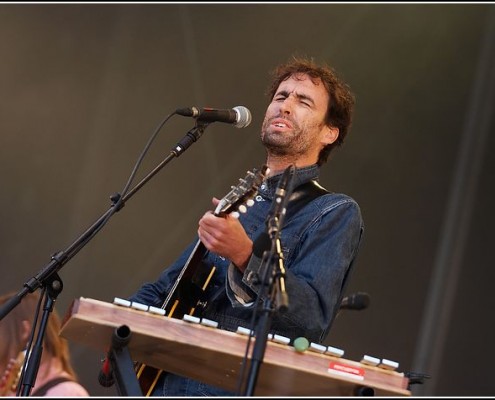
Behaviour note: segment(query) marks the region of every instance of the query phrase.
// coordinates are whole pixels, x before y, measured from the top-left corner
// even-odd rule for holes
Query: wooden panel
[[[61,331],[63,337],[86,345],[104,353],[108,350],[114,329],[126,324],[131,330],[132,337],[128,346],[133,359],[154,367],[183,375],[234,391],[237,389],[238,379],[247,346],[247,336],[236,333],[132,309],[93,299],[81,298],[74,300],[65,317]],[[408,396],[412,394],[407,389],[408,380],[402,373],[365,365],[361,363],[308,351],[302,353],[297,351],[291,346],[268,341],[262,365],[261,365],[254,394],[258,396],[339,396],[354,395],[359,388],[364,387],[372,388],[376,396],[388,396],[393,395]],[[362,379],[357,379],[351,374],[338,375],[329,371],[329,364],[336,361],[341,367],[362,371]],[[254,341],[249,348],[253,348]]]

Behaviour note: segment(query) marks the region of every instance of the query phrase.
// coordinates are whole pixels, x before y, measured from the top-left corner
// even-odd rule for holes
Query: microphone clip
[[[291,165],[286,168],[281,177],[278,184],[273,202],[272,210],[268,218],[267,223],[268,234],[272,239],[276,239],[283,226],[287,206],[292,189],[292,185],[294,177],[295,169],[295,165]]]
[[[206,128],[211,122],[196,119],[195,126],[189,130],[185,136],[171,149],[171,153],[176,157],[178,157],[203,135]]]

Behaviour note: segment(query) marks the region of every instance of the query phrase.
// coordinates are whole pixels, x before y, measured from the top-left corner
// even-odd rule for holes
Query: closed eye
[[[294,92],[292,92],[295,97],[299,102],[305,106],[310,108],[314,107],[314,102],[312,98],[306,95],[302,94],[298,94]],[[274,96],[273,100],[278,102],[285,101],[290,95],[291,94],[287,91],[280,91]]]
[[[304,95],[300,94],[302,95],[297,95],[298,100],[299,98],[300,103],[310,108],[314,106],[314,101],[308,96]]]
[[[284,101],[288,96],[288,94],[284,93],[278,93],[278,94],[274,96],[274,100],[277,101]]]

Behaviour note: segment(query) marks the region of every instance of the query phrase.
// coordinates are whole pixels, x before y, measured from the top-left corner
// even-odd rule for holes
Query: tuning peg
[[[235,211],[230,214],[233,218],[238,219],[240,216],[239,212]]]
[[[239,212],[244,214],[245,213],[247,212],[247,207],[244,205],[240,205],[238,208]]]
[[[254,205],[255,203],[253,199],[249,199],[246,203],[247,206],[250,207]]]

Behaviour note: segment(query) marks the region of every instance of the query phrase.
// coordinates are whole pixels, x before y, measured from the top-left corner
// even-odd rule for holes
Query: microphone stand
[[[40,363],[43,350],[43,341],[49,316],[52,311],[57,297],[61,292],[63,288],[63,283],[57,273],[54,273],[47,282],[45,294],[46,294],[42,317],[37,334],[35,343],[33,349],[26,356],[26,366],[25,373],[22,380],[22,392],[21,396],[29,396],[30,393],[35,383]],[[33,330],[36,328],[33,324]]]
[[[35,380],[41,357],[43,339],[49,314],[53,309],[54,300],[63,288],[63,283],[57,273],[69,260],[83,248],[115,213],[119,211],[132,196],[167,164],[175,157],[179,157],[182,153],[201,137],[209,123],[197,120],[195,125],[170,151],[169,155],[131,190],[123,196],[117,193],[111,196],[112,206],[65,250],[52,255],[51,260],[38,274],[28,280],[20,291],[0,307],[0,321],[15,307],[19,304],[28,293],[32,293],[40,287],[47,289],[48,296],[45,303],[43,319],[38,333],[37,344],[31,358],[34,362],[29,362],[27,369],[31,369],[27,375],[29,380]],[[27,382],[24,387],[24,396],[29,393],[31,384]]]
[[[253,396],[261,364],[263,360],[271,324],[272,315],[275,310],[283,313],[287,311],[289,302],[288,295],[285,289],[285,276],[284,257],[281,249],[280,236],[280,231],[282,227],[285,210],[284,204],[283,211],[280,215],[274,214],[268,220],[268,234],[271,240],[271,247],[269,251],[264,251],[261,263],[261,271],[265,265],[259,296],[260,299],[264,299],[261,309],[261,315],[258,321],[255,332],[255,339],[247,381],[245,393],[246,396]],[[283,201],[286,204],[288,197],[287,192]]]

